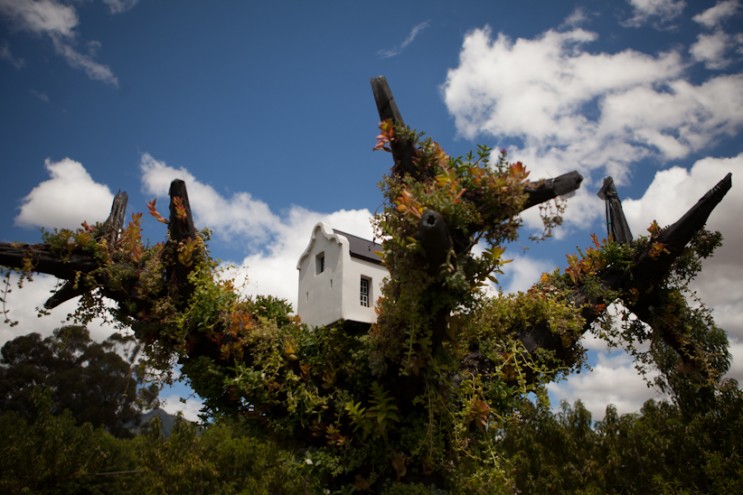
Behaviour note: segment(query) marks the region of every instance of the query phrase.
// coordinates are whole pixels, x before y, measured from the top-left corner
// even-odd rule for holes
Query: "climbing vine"
[[[374,149],[393,153],[396,165],[380,183],[385,205],[374,221],[377,238],[382,239],[382,257],[390,275],[381,292],[377,322],[366,329],[342,323],[310,329],[301,322],[286,302],[269,296],[244,297],[208,253],[209,233],[189,230],[190,212],[185,196],[172,196],[169,220],[158,212],[154,199],[146,206],[152,218],[169,226],[167,241],[150,246],[142,243],[140,213],[112,237],[108,223],[43,233],[47,255],[77,269],[67,278],[68,290],[82,294],[75,317],[84,322],[103,314],[132,329],[149,354],[150,365],[167,372],[177,361],[193,389],[204,399],[206,416],[241,416],[254,425],[255,432],[297,452],[295,462],[326,486],[339,492],[430,492],[433,488],[465,493],[483,493],[513,489],[499,446],[506,426],[518,421],[520,408],[531,401],[546,402],[545,385],[583,367],[585,355],[579,339],[589,328],[612,344],[625,346],[642,363],[654,363],[661,371],[659,386],[669,388],[692,407],[701,406],[690,389],[713,388],[729,365],[726,340],[703,305],[689,305],[686,290],[706,258],[720,242],[719,235],[700,231],[660,282],[645,287],[632,271],[642,253],[652,264],[670,254],[654,224],[648,237],[624,244],[593,239],[593,245],[568,257],[566,270],[546,274],[526,293],[488,295],[486,284],[495,284],[506,259],[506,245],[516,239],[533,184],[523,163],[509,161],[505,152],[482,147],[463,157],[449,157],[437,143],[401,125],[384,120]],[[546,235],[562,221],[563,200],[542,209]],[[607,306],[619,299],[640,318],[606,312]],[[22,262],[21,271],[28,274],[38,268],[38,258],[31,255]],[[408,160],[402,163],[398,149],[404,149]]]

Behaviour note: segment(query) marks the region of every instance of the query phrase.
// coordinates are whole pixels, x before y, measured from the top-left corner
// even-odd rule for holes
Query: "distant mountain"
[[[184,418],[171,414],[160,408],[157,408],[142,414],[139,419],[139,424],[134,425],[130,425],[129,429],[135,435],[143,433],[146,429],[156,418],[160,421],[162,433],[165,438],[169,437],[175,425],[177,420],[188,421]]]

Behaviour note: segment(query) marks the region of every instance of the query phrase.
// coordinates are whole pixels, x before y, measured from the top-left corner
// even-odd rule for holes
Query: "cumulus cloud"
[[[46,159],[45,166],[51,177],[35,187],[22,201],[19,214],[15,218],[15,225],[26,227],[63,228],[78,228],[83,220],[92,223],[105,220],[111,208],[113,195],[107,186],[94,181],[82,164],[69,158],[56,162]]]
[[[692,18],[694,21],[707,28],[715,28],[731,17],[738,13],[740,10],[741,5],[739,0],[727,0],[716,3],[716,5],[696,15]]]
[[[709,69],[723,69],[732,62],[726,58],[726,54],[731,45],[735,43],[735,38],[722,31],[717,31],[710,34],[703,33],[699,35],[696,42],[690,47],[689,52],[695,60],[704,63],[705,67]]]
[[[558,402],[563,400],[572,403],[579,398],[592,415],[592,419],[597,420],[603,419],[607,404],[615,404],[618,414],[624,414],[638,411],[644,402],[653,398],[658,399],[663,398],[656,390],[649,388],[645,380],[637,372],[630,356],[623,352],[598,352],[597,361],[590,372],[573,375],[567,381],[550,383],[547,387],[552,397]]]
[[[512,261],[504,266],[502,279],[508,283],[503,291],[513,293],[527,290],[536,282],[537,282],[542,274],[554,270],[555,265],[549,261],[522,255],[512,256],[507,253],[505,257],[512,260]]]
[[[743,74],[718,75],[696,85],[683,79],[687,64],[679,50],[650,55],[631,50],[614,53],[592,53],[587,48],[598,36],[581,28],[562,32],[550,30],[532,39],[512,39],[502,34],[494,36],[489,27],[470,31],[464,38],[458,66],[449,70],[442,88],[444,99],[459,134],[469,140],[484,135],[503,140],[516,140],[520,144],[509,146],[509,155],[518,156],[532,171],[532,178],[547,177],[577,169],[585,178],[582,190],[572,199],[566,215],[566,225],[587,226],[600,212],[593,194],[587,192],[596,181],[610,174],[621,187],[631,177],[634,164],[650,157],[660,161],[687,157],[736,132],[743,126],[743,114],[736,110],[743,105]],[[538,218],[534,211],[524,215],[528,226],[537,226]]]
[[[399,45],[393,48],[380,50],[377,54],[382,58],[390,58],[398,55],[414,41],[419,34],[430,26],[430,20],[426,20],[414,26],[404,41]]]
[[[600,133],[615,140],[622,139],[637,141],[652,151],[661,159],[677,159],[685,157],[692,152],[699,151],[725,136],[733,135],[743,124],[743,115],[733,107],[743,104],[743,74],[714,76],[698,86],[681,79],[670,82],[661,92],[641,85],[622,92],[606,96],[602,101]]]
[[[166,198],[171,180],[179,178],[186,182],[191,206],[197,224],[209,226],[218,239],[239,239],[249,254],[243,259],[224,263],[230,266],[225,275],[244,282],[245,295],[268,294],[287,299],[296,308],[298,285],[297,260],[307,246],[312,229],[317,222],[323,221],[338,229],[367,238],[372,239],[371,213],[367,210],[340,210],[328,213],[315,212],[295,205],[282,215],[275,214],[266,203],[243,191],[227,197],[200,181],[186,169],[173,167],[144,153],[140,161],[142,187],[144,192],[157,198]],[[65,159],[58,162],[47,161],[46,166],[51,178],[36,186],[25,198],[15,222],[19,225],[52,228],[77,228],[84,219],[90,223],[105,220],[114,196],[106,186],[95,182],[80,163],[70,159]],[[53,278],[41,276],[18,299],[9,299],[9,305],[14,310],[10,318],[21,321],[24,332],[33,331],[35,308],[47,299],[53,286]],[[69,302],[54,312],[65,315],[75,306]],[[53,320],[49,332],[58,326],[59,317],[40,319],[47,324]],[[10,338],[10,329],[3,329],[2,338]]]
[[[110,68],[96,61],[93,55],[80,52],[76,47],[77,43],[77,34],[76,29],[80,23],[77,12],[73,6],[62,3],[56,0],[38,0],[34,1],[20,0],[0,0],[0,16],[5,17],[15,29],[26,31],[36,35],[49,38],[57,54],[63,57],[71,67],[83,70],[91,79],[98,80],[117,88],[118,80]]]
[[[629,27],[639,27],[649,24],[658,29],[665,29],[673,27],[673,22],[682,14],[686,4],[684,0],[628,0],[632,10],[632,17],[623,23]]]
[[[732,56],[739,58],[743,53],[743,33],[729,34],[723,30],[722,25],[731,18],[739,14],[741,5],[739,0],[727,0],[719,3],[713,7],[693,17],[694,21],[713,32],[699,34],[695,43],[690,47],[689,52],[693,59],[704,64],[707,69],[719,70],[729,66],[733,61]]]
[[[574,10],[562,23],[562,27],[575,28],[580,26],[584,24],[589,20],[591,16],[587,13],[585,9],[579,7]]]
[[[449,70],[443,88],[445,102],[460,134],[469,139],[481,134],[522,137],[532,144],[543,146],[578,142],[597,129],[597,120],[586,117],[582,111],[598,99],[634,87],[660,85],[679,75],[684,68],[677,52],[662,53],[654,57],[627,49],[615,54],[593,54],[584,49],[585,45],[597,39],[597,34],[582,29],[560,32],[551,30],[534,39],[518,39],[514,41],[500,33],[494,40],[490,28],[486,27],[469,32],[464,39],[458,67]]]

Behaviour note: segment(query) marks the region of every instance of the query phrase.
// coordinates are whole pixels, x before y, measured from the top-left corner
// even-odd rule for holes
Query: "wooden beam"
[[[378,76],[371,79],[371,84],[380,119],[380,121],[390,120],[394,123],[405,125],[402,117],[398,108],[391,90],[385,76]]]
[[[528,183],[525,188],[528,197],[524,206],[524,210],[536,205],[567,194],[577,190],[581,185],[583,178],[577,171],[572,171],[550,179],[544,179]]]
[[[122,191],[118,191],[114,198],[109,216],[102,225],[96,236],[97,241],[105,239],[109,250],[113,249],[123,227],[128,199],[127,193]],[[91,289],[80,280],[74,281],[68,279],[63,286],[59,289],[45,302],[44,307],[47,309],[52,309],[67,301],[83,294]]]

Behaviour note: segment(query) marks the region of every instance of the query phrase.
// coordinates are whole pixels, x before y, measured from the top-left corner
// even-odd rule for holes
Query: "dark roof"
[[[377,264],[383,264],[379,254],[382,250],[382,245],[378,243],[341,231],[334,229],[333,232],[347,238],[349,242],[350,256]]]

